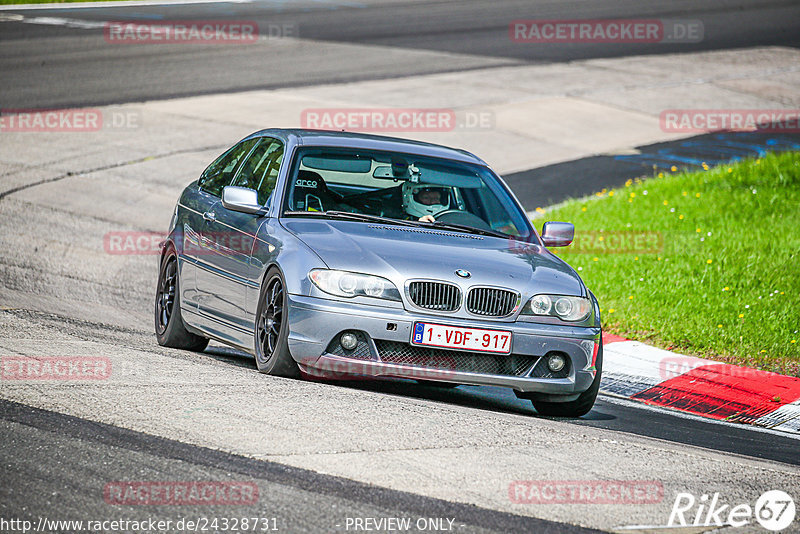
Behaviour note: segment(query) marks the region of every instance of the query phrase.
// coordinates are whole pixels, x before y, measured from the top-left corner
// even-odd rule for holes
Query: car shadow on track
[[[342,387],[443,403],[497,412],[529,416],[546,419],[569,420],[568,418],[545,417],[538,414],[529,401],[517,398],[509,388],[485,386],[470,386],[464,385],[448,389],[411,380],[388,378],[381,379],[325,380],[315,378],[306,380],[334,387]],[[216,360],[236,366],[256,370],[255,363],[251,355],[230,347],[215,345],[210,345],[203,353]],[[595,407],[590,413],[580,418],[584,421],[600,421],[616,419],[613,415],[606,414]]]
[[[529,416],[545,419],[558,420],[573,420],[573,418],[547,417],[539,415],[528,400],[518,399],[511,389],[499,387],[485,386],[472,386],[464,385],[451,389],[443,389],[436,386],[418,383],[414,381],[397,379],[388,379],[372,382],[345,382],[343,386],[400,396],[434,401],[497,412]],[[595,408],[580,420],[608,420],[616,417],[600,412]]]
[[[253,356],[242,351],[231,347],[213,344],[211,344],[204,350],[203,355],[208,356],[218,361],[239,367],[251,369],[256,369],[255,363]]]

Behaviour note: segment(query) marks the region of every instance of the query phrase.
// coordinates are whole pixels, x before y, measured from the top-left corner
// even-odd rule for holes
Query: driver
[[[403,210],[411,217],[416,218],[420,221],[425,222],[435,222],[434,215],[449,209],[450,205],[450,196],[447,188],[441,187],[433,187],[429,185],[405,181],[402,186],[402,202]]]

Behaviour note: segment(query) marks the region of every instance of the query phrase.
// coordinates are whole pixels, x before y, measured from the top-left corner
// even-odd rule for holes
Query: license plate
[[[473,351],[509,354],[511,350],[512,333],[507,331],[456,327],[429,323],[416,322],[414,326],[412,337],[412,344],[437,347],[441,347]]]

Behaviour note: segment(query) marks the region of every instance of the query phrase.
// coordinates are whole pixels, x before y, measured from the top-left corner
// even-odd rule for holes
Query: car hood
[[[586,290],[579,277],[568,265],[541,246],[522,243],[514,240],[433,229],[352,221],[293,219],[283,219],[284,227],[313,249],[329,268],[378,275],[390,279],[400,287],[410,278],[445,280],[466,285],[488,285],[515,289],[525,295],[544,293],[586,296]],[[471,276],[466,280],[456,275],[456,270],[468,270]]]

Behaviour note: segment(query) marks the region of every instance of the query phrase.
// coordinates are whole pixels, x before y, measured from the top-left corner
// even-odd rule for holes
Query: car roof
[[[392,152],[403,152],[418,155],[448,159],[462,162],[488,166],[482,159],[467,151],[430,143],[392,137],[343,131],[300,129],[283,129],[273,128],[259,131],[247,137],[277,136],[294,141],[297,145],[310,146],[347,147],[378,150]]]

